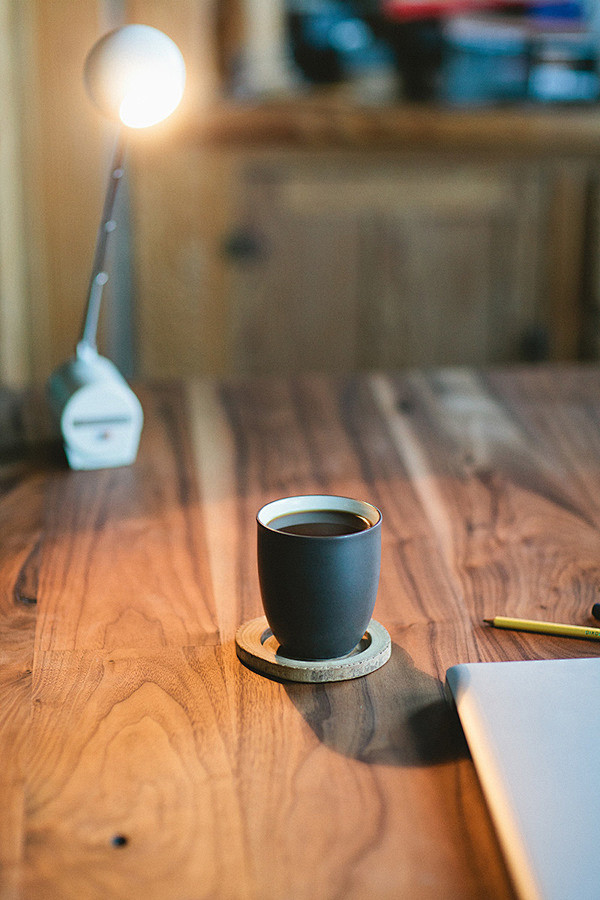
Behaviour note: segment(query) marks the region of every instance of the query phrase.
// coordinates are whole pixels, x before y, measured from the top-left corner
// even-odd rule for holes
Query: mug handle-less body
[[[378,588],[381,554],[381,512],[371,504],[349,498],[327,495],[306,495],[273,501],[262,508],[257,515],[257,550],[259,578],[264,609],[270,627],[285,656],[300,659],[326,659],[342,657],[352,651],[364,635],[372,615]],[[361,531],[335,536],[298,535],[279,531],[269,524],[280,516],[307,511],[344,511],[360,516],[369,522],[369,527]]]

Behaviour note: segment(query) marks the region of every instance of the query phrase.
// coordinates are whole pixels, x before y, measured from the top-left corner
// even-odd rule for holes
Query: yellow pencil
[[[486,623],[494,627],[508,629],[570,637],[585,639],[600,640],[600,628],[531,620],[513,618],[501,616],[497,616],[492,619],[483,619]]]

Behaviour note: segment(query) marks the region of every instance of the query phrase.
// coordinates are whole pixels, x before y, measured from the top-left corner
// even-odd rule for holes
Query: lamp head
[[[159,123],[170,115],[178,105],[182,97],[185,83],[185,66],[183,57],[176,44],[164,33],[150,26],[135,24],[118,28],[101,37],[88,53],[84,71],[86,87],[92,100],[104,114],[132,128],[142,128]]]

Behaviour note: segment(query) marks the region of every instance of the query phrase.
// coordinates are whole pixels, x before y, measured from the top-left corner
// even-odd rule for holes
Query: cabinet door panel
[[[408,221],[391,217],[385,224],[384,239],[380,242],[370,285],[371,295],[367,304],[372,311],[371,332],[371,357],[361,360],[367,368],[376,360],[384,366],[420,365],[483,362],[488,356],[488,317],[490,301],[490,251],[493,229],[486,220],[470,222]]]
[[[326,371],[437,364],[477,364],[518,358],[521,335],[537,315],[541,210],[534,173],[503,173],[485,166],[360,168],[332,167],[330,160],[321,167],[262,170],[241,181],[245,201],[240,222],[263,250],[252,262],[236,266],[231,302],[234,368],[247,372],[296,371],[314,369]]]
[[[284,208],[272,184],[253,183],[249,189],[244,231],[253,237],[259,249],[256,259],[235,264],[231,305],[234,369],[243,372],[296,372],[304,370],[344,371],[354,366],[359,325],[360,279],[360,234],[356,218],[336,211],[322,211],[317,216]]]

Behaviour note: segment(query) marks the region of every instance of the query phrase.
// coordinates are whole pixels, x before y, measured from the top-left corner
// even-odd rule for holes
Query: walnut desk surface
[[[445,670],[456,662],[599,655],[594,642],[494,630],[482,625],[483,617],[501,613],[585,623],[600,591],[600,367],[542,367],[479,372],[463,369],[340,377],[307,377],[147,386],[139,390],[147,418],[138,460],[131,468],[86,473],[69,471],[55,447],[46,442],[19,453],[4,453],[0,470],[0,897],[27,900],[257,898],[505,898],[514,896],[455,712],[444,696]],[[280,495],[317,491],[363,497],[380,506],[384,516],[383,563],[375,616],[393,636],[392,658],[381,670],[354,681],[325,685],[286,684],[263,678],[240,665],[233,636],[240,623],[261,614],[255,559],[255,514],[262,502]],[[36,418],[13,419],[13,427],[35,427]]]

